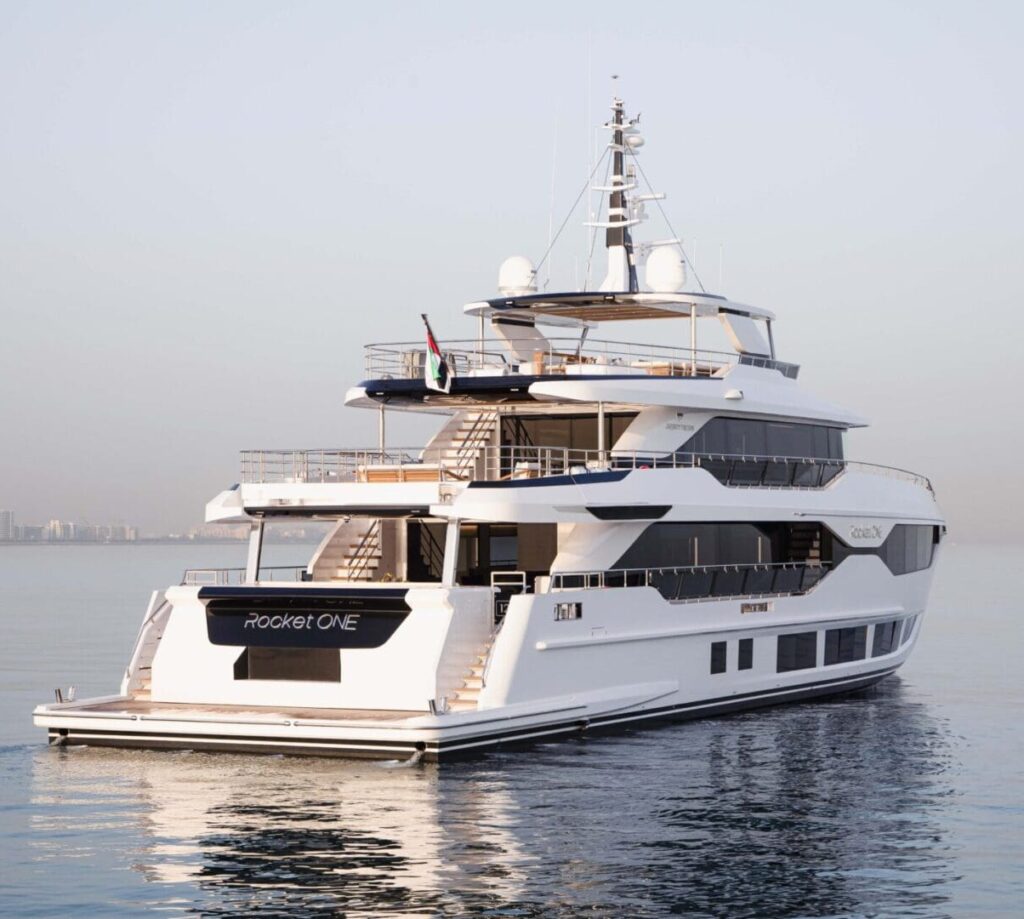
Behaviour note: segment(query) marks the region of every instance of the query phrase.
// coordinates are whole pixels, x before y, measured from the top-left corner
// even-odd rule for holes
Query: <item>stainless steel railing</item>
[[[246,567],[238,568],[206,568],[186,569],[183,574],[181,584],[187,586],[219,586],[242,585],[252,582],[246,582]],[[307,570],[305,566],[266,566],[259,569],[259,581],[303,581]]]
[[[586,375],[709,376],[727,367],[740,364],[777,370],[788,377],[796,378],[799,366],[770,358],[710,350],[594,339],[551,338],[539,349],[534,339],[512,342],[517,358],[510,344],[500,339],[439,341],[439,347],[454,376],[555,375]],[[423,341],[369,344],[365,346],[365,371],[367,379],[423,379],[428,353]]]
[[[394,448],[384,451],[370,449],[250,450],[241,453],[241,476],[244,483],[420,482],[496,481],[525,478],[541,478],[608,470],[703,468],[729,487],[822,488],[848,470],[907,480],[932,492],[931,482],[924,476],[895,467],[838,459],[759,455],[699,453],[676,451],[574,449],[559,447],[515,445],[479,447],[474,463],[461,456],[452,457],[448,448]]]
[[[616,569],[551,573],[547,592],[633,587],[653,587],[666,599],[673,601],[688,601],[787,595],[807,592],[828,573],[830,562],[809,562],[761,563],[756,564]]]

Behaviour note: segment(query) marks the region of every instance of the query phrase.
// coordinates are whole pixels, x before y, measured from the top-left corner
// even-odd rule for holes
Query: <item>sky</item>
[[[60,518],[137,524],[149,533],[182,530],[202,520],[204,502],[237,480],[239,449],[357,446],[376,443],[376,413],[343,408],[345,388],[361,379],[365,342],[421,339],[420,312],[428,312],[438,338],[473,337],[476,322],[462,316],[463,303],[495,295],[498,264],[513,253],[537,260],[582,186],[613,87],[643,119],[642,164],[708,288],[775,311],[779,357],[802,365],[801,383],[873,422],[847,439],[848,456],[929,474],[957,541],[1018,540],[1024,497],[1020,411],[1024,290],[1024,119],[1022,113],[1024,6],[1014,3],[877,2],[535,3],[0,2],[0,504],[26,524]],[[576,288],[585,258],[586,233],[576,213],[553,250],[548,288]],[[394,416],[390,442],[423,443],[437,420]],[[665,343],[669,332],[639,329],[640,340]],[[617,338],[619,330],[605,325],[594,337]]]

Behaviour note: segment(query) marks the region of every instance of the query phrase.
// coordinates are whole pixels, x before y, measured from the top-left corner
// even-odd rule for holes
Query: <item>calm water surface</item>
[[[243,564],[242,547],[0,547],[0,816],[0,914],[16,916],[135,915],[148,910],[216,916],[366,915],[613,916],[1024,916],[1024,697],[1022,693],[1022,603],[1009,575],[1020,567],[1020,550],[951,546],[942,560],[922,638],[908,666],[874,690],[839,700],[537,747],[442,767],[223,755],[49,749],[28,716],[34,703],[52,698],[52,687],[75,682],[81,695],[115,691],[151,587],[175,582],[187,566]],[[303,562],[308,547],[272,547],[268,564]]]

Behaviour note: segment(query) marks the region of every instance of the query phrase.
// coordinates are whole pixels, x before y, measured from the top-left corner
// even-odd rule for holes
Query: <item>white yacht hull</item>
[[[281,684],[239,683],[225,667],[212,666],[204,654],[224,651],[201,641],[197,630],[205,616],[195,589],[178,588],[164,629],[171,638],[154,656],[151,697],[129,691],[117,696],[38,706],[34,723],[48,730],[51,744],[206,750],[391,759],[415,756],[441,761],[505,745],[527,743],[649,723],[714,716],[863,689],[893,673],[906,660],[918,638],[931,571],[893,577],[876,558],[849,559],[804,596],[774,597],[749,612],[749,598],[670,603],[649,588],[560,591],[513,597],[504,623],[493,642],[478,703],[470,710],[447,710],[443,692],[433,712],[409,698],[395,700],[396,708],[353,707],[360,698],[385,698],[381,686],[400,679],[403,686],[417,685],[417,661],[426,662],[434,675],[459,668],[444,661],[446,647],[465,666],[486,615],[479,588],[417,589],[411,614],[391,639],[379,648],[342,651],[342,671],[353,674],[349,683],[296,682],[290,702],[282,705]],[[813,666],[778,673],[778,635],[816,632]],[[829,630],[865,628],[862,659],[826,664],[826,634]],[[437,654],[424,653],[425,622],[436,624],[442,608],[450,612],[445,631],[434,630]],[[558,621],[550,614],[555,602],[581,602],[584,616],[575,621]],[[876,655],[875,630],[897,622],[895,648]],[[711,673],[709,648],[724,641],[723,671]],[[752,640],[749,668],[739,669],[739,641]],[[405,629],[409,644],[396,644]],[[345,664],[363,657],[366,666]]]

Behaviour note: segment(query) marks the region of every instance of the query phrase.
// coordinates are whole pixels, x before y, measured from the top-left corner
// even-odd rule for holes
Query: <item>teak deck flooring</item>
[[[256,718],[279,718],[326,721],[397,721],[424,715],[426,712],[385,710],[319,708],[301,708],[165,702],[131,699],[126,699],[80,706],[77,711],[108,712],[142,715],[185,716],[194,714],[208,716],[223,716],[237,719],[241,716],[251,715]]]

